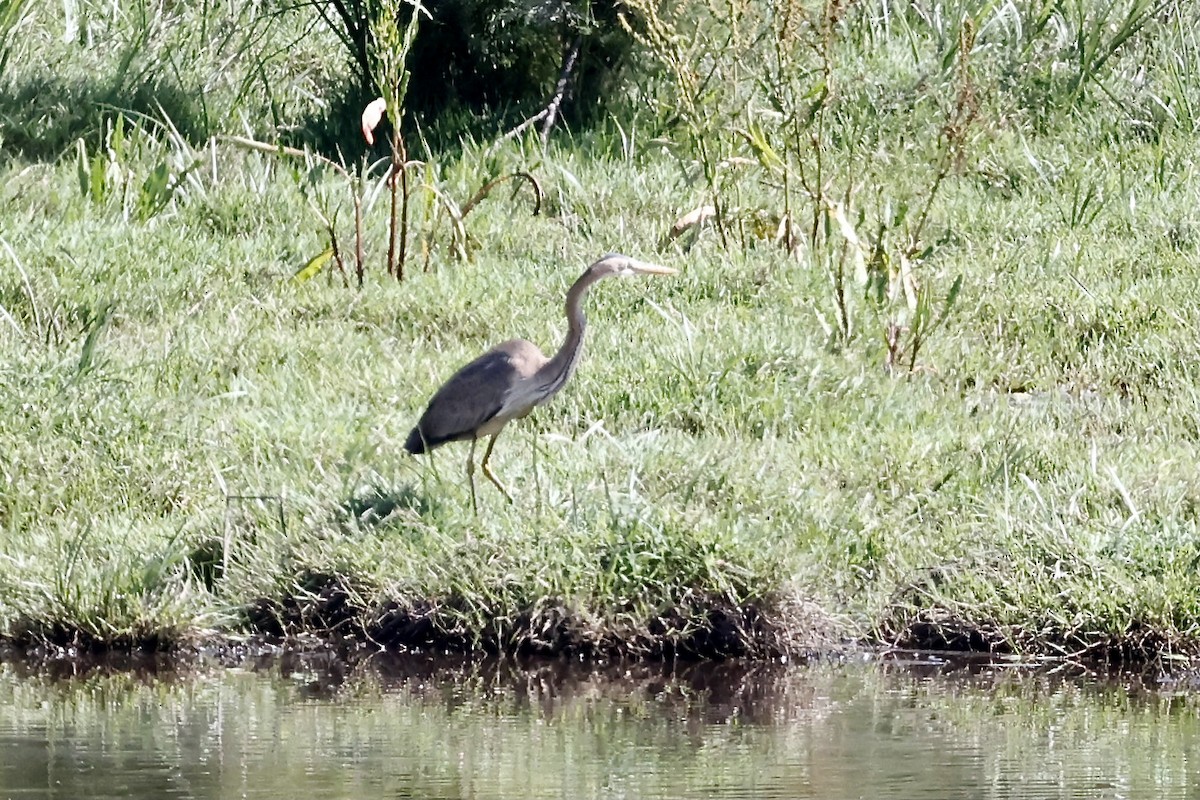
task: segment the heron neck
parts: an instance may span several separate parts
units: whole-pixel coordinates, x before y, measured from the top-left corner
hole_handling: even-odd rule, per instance
[[[565,303],[565,311],[568,323],[568,329],[563,343],[559,350],[540,370],[545,379],[542,385],[548,397],[559,390],[574,372],[582,352],[586,323],[586,319],[582,309],[582,303],[591,285],[597,278],[585,273],[568,291]]]

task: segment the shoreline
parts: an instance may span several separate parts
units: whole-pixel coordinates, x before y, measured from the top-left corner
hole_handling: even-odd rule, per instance
[[[1193,669],[1200,654],[1200,641],[1140,629],[1127,638],[1023,639],[1019,650],[997,625],[973,624],[931,608],[919,613],[906,628],[892,632],[891,638],[849,636],[810,603],[791,601],[789,610],[748,608],[695,607],[690,614],[672,613],[619,634],[613,627],[588,626],[561,607],[519,614],[507,625],[496,624],[481,630],[445,627],[447,604],[392,601],[379,609],[354,608],[348,593],[331,584],[313,595],[275,600],[262,599],[245,609],[245,624],[239,628],[148,632],[140,637],[122,635],[108,641],[63,624],[26,629],[22,635],[0,637],[0,655],[34,658],[149,657],[184,657],[203,652],[385,652],[396,656],[430,654],[459,657],[568,659],[582,663],[637,662],[714,662],[781,663],[823,660],[850,652],[875,654],[898,653],[966,659],[997,659],[1011,663],[1072,663],[1083,667]]]

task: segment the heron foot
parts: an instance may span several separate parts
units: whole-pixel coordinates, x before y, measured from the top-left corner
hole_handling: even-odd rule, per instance
[[[486,449],[480,465],[485,475],[500,491],[511,505],[513,498],[507,489],[494,474],[489,465],[489,461],[491,453],[499,434],[493,435]]]
[[[485,475],[499,490],[505,497],[510,504],[514,502],[513,498],[509,491],[495,475],[486,463],[481,466]]]

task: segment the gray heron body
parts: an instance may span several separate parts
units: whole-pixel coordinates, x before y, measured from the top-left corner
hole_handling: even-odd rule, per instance
[[[592,264],[568,290],[565,305],[568,328],[563,344],[554,356],[548,358],[531,342],[519,338],[503,342],[459,369],[434,394],[417,424],[408,435],[404,448],[411,454],[422,454],[448,442],[467,440],[471,442],[466,469],[470,485],[473,508],[476,503],[473,473],[475,441],[490,436],[480,466],[486,477],[511,501],[511,495],[490,469],[488,462],[497,438],[508,422],[524,417],[559,391],[574,372],[582,351],[586,322],[582,309],[583,300],[592,285],[603,278],[617,276],[675,274],[676,270],[617,254],[609,254]]]

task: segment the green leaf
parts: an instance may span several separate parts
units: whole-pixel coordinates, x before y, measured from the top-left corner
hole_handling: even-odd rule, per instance
[[[742,133],[755,155],[761,166],[768,169],[783,165],[783,160],[773,148],[768,140],[763,128],[755,123],[751,123]]]
[[[930,327],[929,332],[936,330],[944,324],[957,300],[963,284],[963,277],[960,273],[955,279],[944,300],[941,311]]]
[[[957,299],[963,284],[963,277],[960,273],[955,279],[945,299],[941,316],[942,320],[949,314]]]
[[[959,49],[959,43],[957,37],[943,55],[941,67],[943,72],[948,72],[954,64],[954,61]]]
[[[86,326],[88,331],[81,349],[80,357],[76,367],[76,374],[81,375],[89,371],[95,363],[95,351],[101,334],[110,320],[112,309],[112,304],[106,301],[100,305],[97,311],[91,314]]]
[[[170,168],[166,162],[159,162],[146,178],[142,185],[138,199],[138,215],[140,219],[145,220],[153,216],[163,209],[169,201],[172,192],[170,187],[171,179]]]
[[[102,155],[98,154],[91,159],[90,178],[90,196],[93,201],[100,204],[104,199],[107,192],[107,187],[106,174],[107,164]]]
[[[100,154],[90,158],[86,144],[81,137],[76,144],[76,168],[81,194],[84,198],[96,203],[102,202],[106,193],[106,162]]]
[[[125,157],[125,119],[123,114],[118,114],[112,126],[109,136],[109,147],[117,163],[121,163]]]
[[[311,259],[298,271],[294,275],[292,279],[297,284],[304,283],[317,275],[329,262],[332,258],[334,251],[332,245],[330,245],[317,255]]]
[[[76,162],[77,176],[81,193],[85,199],[89,196],[91,184],[91,179],[88,154],[86,144],[82,138],[78,138],[76,144]]]

